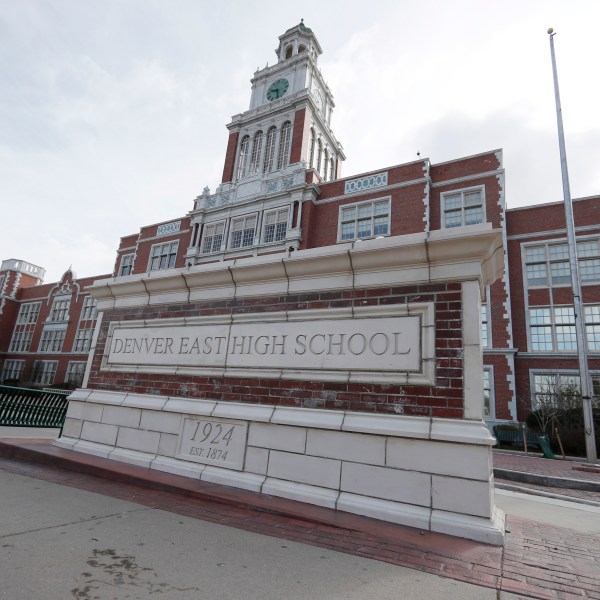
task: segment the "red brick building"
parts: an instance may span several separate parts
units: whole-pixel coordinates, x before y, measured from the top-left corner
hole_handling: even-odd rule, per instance
[[[496,150],[433,165],[427,158],[342,178],[343,149],[332,131],[333,97],[317,65],[321,49],[315,35],[301,23],[279,37],[276,64],[253,73],[249,110],[234,116],[230,124],[222,180],[213,194],[207,186],[190,211],[167,222],[143,227],[138,233],[121,238],[112,277],[130,278],[134,287],[137,275],[170,269],[189,269],[203,264],[208,274],[213,263],[277,253],[289,253],[382,237],[424,234],[437,230],[451,230],[458,246],[471,227],[483,223],[502,230],[505,241],[505,277],[487,289],[482,310],[483,382],[486,420],[524,419],[530,398],[552,377],[570,377],[577,362],[568,328],[570,288],[564,277],[564,216],[561,203],[505,211],[503,152]],[[90,284],[104,276],[77,281],[69,270],[57,284],[38,285],[43,275],[32,276],[10,267],[15,261],[5,261],[0,272],[0,378],[45,385],[67,382],[79,385],[96,317],[86,291]],[[600,198],[575,201],[584,285],[584,302],[588,305],[590,350],[600,348],[599,297],[600,261],[599,242]],[[298,299],[297,306],[324,307],[349,305],[349,296],[324,299]],[[459,359],[461,339],[448,342]],[[600,374],[597,354],[591,368]],[[364,305],[374,301],[365,295]],[[20,283],[13,283],[20,272]]]

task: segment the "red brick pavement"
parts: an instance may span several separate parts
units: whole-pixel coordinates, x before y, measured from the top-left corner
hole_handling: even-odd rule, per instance
[[[493,467],[498,468],[522,472],[539,474],[549,476],[590,481],[600,482],[600,472],[593,472],[578,470],[574,467],[581,465],[585,466],[584,461],[579,462],[570,460],[559,459],[555,460],[528,456],[517,453],[507,453],[500,451],[494,451],[493,456]]]
[[[505,548],[496,547],[309,505],[188,479],[52,447],[47,441],[21,440],[2,440],[0,446],[0,469],[138,503],[147,506],[250,531],[370,558],[528,597],[553,600],[600,599],[600,537],[509,516]]]

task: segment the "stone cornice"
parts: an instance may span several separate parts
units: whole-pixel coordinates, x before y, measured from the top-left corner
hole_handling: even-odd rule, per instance
[[[108,279],[96,282],[89,290],[98,301],[100,310],[115,308],[258,296],[280,295],[340,289],[353,289],[457,281],[478,280],[482,286],[489,285],[501,276],[503,271],[502,232],[486,223],[472,226],[341,244],[283,254],[281,253]]]

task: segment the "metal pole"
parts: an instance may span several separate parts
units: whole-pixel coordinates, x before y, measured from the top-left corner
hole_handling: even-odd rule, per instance
[[[586,453],[588,462],[595,462],[597,459],[592,408],[592,388],[588,365],[588,354],[584,315],[578,264],[573,209],[570,191],[561,107],[553,37],[555,33],[551,27],[548,31],[550,43],[554,85],[562,177],[566,224],[569,253],[577,347],[583,407]]]

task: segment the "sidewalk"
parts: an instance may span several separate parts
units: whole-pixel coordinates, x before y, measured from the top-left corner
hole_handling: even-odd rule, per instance
[[[556,523],[543,523],[508,514],[506,544],[503,548],[437,534],[292,501],[202,482],[56,448],[48,440],[0,439],[0,470],[137,503],[144,506],[265,535],[418,570],[466,584],[481,586],[481,598],[488,598],[486,589],[495,591],[493,598],[525,597],[558,600],[572,600],[583,597],[600,600],[600,535],[563,527]],[[600,519],[600,510],[586,506],[588,518]],[[409,597],[427,597],[429,587],[423,587],[423,594]]]
[[[507,489],[560,498],[570,498],[578,501],[600,506],[600,467],[590,465],[583,460],[547,459],[522,453],[499,450],[494,450],[493,455],[494,473],[496,486],[501,489]]]

